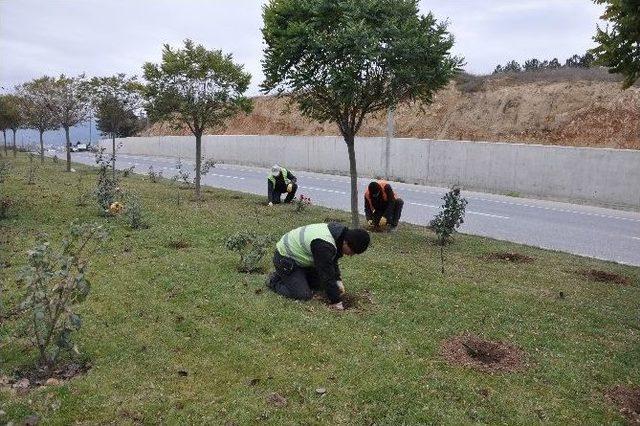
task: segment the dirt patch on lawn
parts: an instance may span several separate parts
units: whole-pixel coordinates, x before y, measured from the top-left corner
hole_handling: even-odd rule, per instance
[[[576,273],[590,280],[598,282],[606,283],[610,283],[624,285],[629,285],[630,281],[628,277],[623,276],[616,273],[605,271],[593,269],[587,270],[580,270]]]
[[[446,361],[450,364],[468,367],[488,373],[507,372],[514,372],[524,370],[526,366],[524,361],[525,357],[524,352],[512,344],[501,342],[489,341],[473,335],[464,335],[454,337],[443,342],[441,352]]]
[[[373,300],[372,293],[368,290],[364,290],[359,293],[351,293],[347,292],[342,295],[342,302],[345,310],[359,310],[368,305],[372,304]],[[318,300],[328,305],[332,304],[331,303],[324,292],[320,293],[316,293],[314,296],[314,299]]]
[[[172,240],[167,243],[167,247],[172,248],[177,250],[181,249],[185,249],[190,247],[190,243],[187,241],[183,239],[179,239],[175,240]]]
[[[11,378],[6,377],[0,378],[0,385],[14,390],[19,394],[23,394],[34,388],[42,386],[57,386],[78,376],[84,374],[91,368],[91,364],[86,362],[69,362],[58,367],[51,371],[41,368],[35,368],[19,371]]]
[[[632,424],[640,424],[640,386],[631,387],[619,385],[612,388],[606,392],[606,398],[619,409],[621,414]]]
[[[498,260],[502,261],[506,261],[514,263],[530,263],[534,261],[534,258],[520,253],[514,252],[494,252],[488,255],[488,259],[496,261]]]

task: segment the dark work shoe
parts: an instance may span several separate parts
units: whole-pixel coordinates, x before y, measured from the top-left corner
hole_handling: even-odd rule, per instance
[[[274,284],[277,279],[278,278],[276,273],[274,271],[267,276],[265,283],[266,287],[267,287],[272,290],[274,290]]]

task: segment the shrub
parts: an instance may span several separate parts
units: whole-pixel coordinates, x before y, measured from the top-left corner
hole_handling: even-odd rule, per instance
[[[138,229],[145,229],[149,227],[148,223],[145,218],[142,202],[138,196],[132,193],[127,199],[125,204],[124,213],[130,227],[135,230]]]
[[[450,240],[451,236],[464,222],[464,218],[467,200],[460,196],[460,188],[454,186],[443,198],[444,202],[442,209],[429,224],[436,233],[438,237],[438,243],[440,247],[441,265],[441,271],[444,275],[444,247]]]
[[[20,306],[21,315],[28,331],[31,342],[39,353],[38,363],[49,370],[54,367],[62,351],[71,351],[77,354],[78,350],[70,335],[81,327],[81,319],[74,308],[86,299],[90,290],[90,284],[86,276],[89,258],[106,238],[106,233],[100,226],[93,224],[72,224],[68,234],[57,251],[53,249],[45,234],[38,238],[36,246],[28,252],[28,265],[20,272],[19,280],[26,285],[26,295]]]
[[[11,168],[11,164],[7,161],[3,160],[0,160],[0,183],[4,183],[6,179],[9,174]]]
[[[0,196],[0,219],[4,219],[8,218],[9,214],[9,210],[10,208],[13,204],[13,200],[10,198],[6,196]]]
[[[135,168],[135,165],[123,170],[122,173],[123,177],[125,178],[130,176],[133,172]]]
[[[295,212],[300,213],[304,212],[307,208],[308,207],[312,205],[311,197],[307,197],[301,194],[296,200],[295,205]]]
[[[118,187],[117,182],[110,170],[111,159],[104,156],[104,148],[101,148],[96,155],[96,162],[98,166],[97,184],[95,188],[94,193],[97,202],[103,215],[109,214],[109,207],[115,202],[118,191]]]
[[[56,155],[54,155],[52,159],[52,160],[54,164],[58,164],[59,162],[59,157]]]
[[[268,249],[272,244],[273,239],[271,236],[257,235],[252,232],[239,232],[230,236],[227,240],[225,245],[228,250],[234,251],[240,253],[240,260],[237,269],[240,272],[248,273],[257,272],[262,272],[264,269],[262,261]]]
[[[152,183],[157,183],[162,177],[162,171],[156,172],[155,172],[152,165],[149,166],[148,176],[148,180]]]
[[[212,159],[208,159],[202,164],[201,169],[201,175],[207,175],[210,171],[211,169],[215,168],[215,161]]]
[[[191,178],[190,172],[186,171],[182,162],[179,158],[175,168],[177,173],[173,178],[175,181],[180,182],[186,187],[190,187],[192,183]]]

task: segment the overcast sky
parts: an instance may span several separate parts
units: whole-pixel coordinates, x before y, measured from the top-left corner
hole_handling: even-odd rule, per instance
[[[212,48],[219,48],[234,55],[235,60],[243,64],[253,76],[251,94],[255,94],[262,77],[260,61],[262,55],[261,22],[261,5],[266,2],[258,0],[0,0],[0,85],[8,89],[19,83],[43,75],[71,74],[108,75],[118,72],[140,75],[144,61],[159,62],[163,43],[177,45],[187,37]],[[593,45],[592,38],[602,8],[587,0],[421,0],[421,12],[433,11],[436,17],[450,22],[450,30],[456,36],[455,54],[465,57],[468,71],[476,73],[489,73],[500,63],[513,59],[521,61],[531,57],[564,59],[575,53],[583,53]]]

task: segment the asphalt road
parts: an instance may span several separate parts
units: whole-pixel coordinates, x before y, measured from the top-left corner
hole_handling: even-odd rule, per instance
[[[514,242],[627,264],[640,266],[640,213],[548,201],[512,197],[466,191],[462,194],[469,201],[465,222],[460,232]],[[349,177],[294,171],[298,179],[299,188],[298,193],[311,197],[314,204],[345,210],[350,210]],[[439,209],[446,189],[391,182],[394,189],[405,202],[402,221],[422,225],[426,225]],[[243,192],[266,195],[268,169],[220,164],[203,178],[203,184]],[[157,171],[162,171],[165,178],[176,174],[176,159],[159,157],[123,155],[118,156],[117,168],[123,169],[135,166],[134,172],[147,175],[150,165]],[[72,153],[72,159],[76,162],[95,165],[93,153]],[[361,197],[369,183],[369,179],[359,179]],[[192,171],[195,163],[183,159],[183,164]],[[361,214],[363,212],[362,201],[360,201]]]

